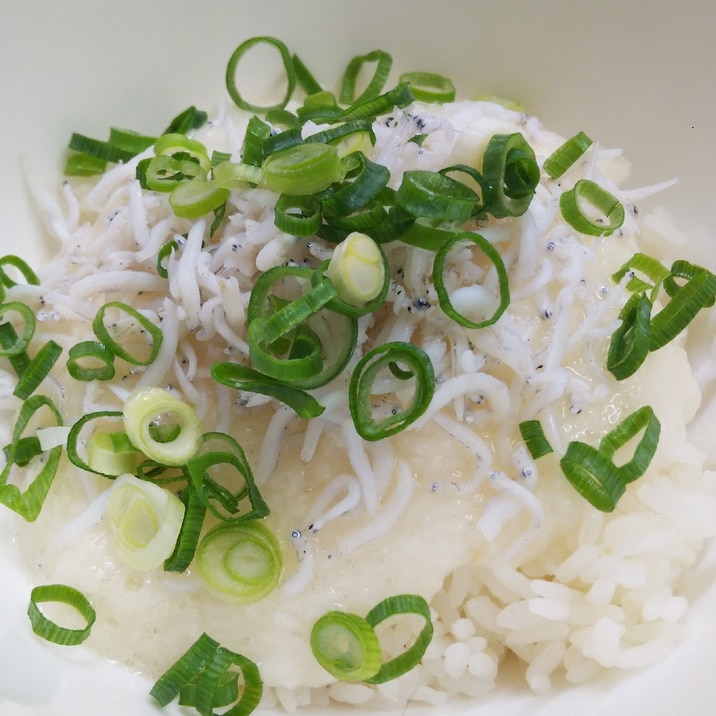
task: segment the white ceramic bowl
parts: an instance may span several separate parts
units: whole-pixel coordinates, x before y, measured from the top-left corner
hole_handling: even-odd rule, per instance
[[[608,146],[622,146],[635,167],[631,185],[679,177],[679,184],[662,197],[684,229],[716,224],[712,169],[716,162],[713,122],[716,112],[716,96],[710,87],[716,56],[712,35],[716,20],[716,4],[705,0],[686,4],[675,0],[574,2],[570,0],[441,0],[364,0],[348,3],[331,0],[212,0],[203,4],[184,0],[151,0],[34,2],[0,1],[0,96],[2,100],[0,154],[3,158],[0,249],[32,257],[42,254],[41,228],[30,207],[20,168],[20,156],[28,157],[41,182],[58,180],[64,148],[72,130],[102,137],[110,125],[156,131],[167,118],[189,104],[210,108],[224,95],[223,72],[231,51],[242,40],[259,33],[280,37],[312,67],[321,67],[319,80],[335,82],[349,57],[377,48],[389,49],[398,69],[429,69],[452,76],[462,97],[484,92],[518,99],[548,127],[568,136],[581,129]],[[56,716],[94,714],[143,716],[159,712],[146,695],[149,682],[80,650],[52,648],[32,638],[25,615],[29,584],[8,543],[7,513],[0,517],[0,712],[5,716]],[[450,713],[510,716],[527,713],[547,716],[648,713],[655,716],[712,714],[716,697],[716,682],[710,668],[716,656],[716,591],[707,569],[685,587],[694,607],[687,617],[687,639],[671,657],[649,670],[602,680],[593,685],[538,697],[505,676],[497,692],[480,704],[457,704]],[[28,698],[25,684],[34,670],[39,680]]]

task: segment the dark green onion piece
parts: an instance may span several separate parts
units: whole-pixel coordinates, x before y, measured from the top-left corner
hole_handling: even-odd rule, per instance
[[[150,159],[147,164],[142,163],[141,169],[137,166],[137,175],[141,182],[143,187],[149,190],[168,193],[172,191],[184,182],[196,179],[206,179],[206,170],[197,162],[191,159],[181,158],[164,154],[160,155]],[[140,170],[143,174],[143,179],[139,177]]]
[[[348,64],[343,75],[339,97],[340,104],[351,104],[373,99],[380,94],[388,78],[392,64],[392,58],[390,54],[381,50],[376,50],[361,56],[356,56]],[[356,86],[359,75],[364,66],[371,63],[375,63],[375,70],[373,75],[362,93],[356,98]]]
[[[156,358],[161,347],[163,336],[161,329],[136,310],[127,304],[119,301],[111,301],[101,306],[94,318],[92,326],[95,334],[101,343],[116,356],[133,365],[144,366],[150,365]],[[143,359],[128,352],[111,334],[104,322],[106,313],[110,309],[115,309],[122,313],[126,314],[140,325],[140,330],[147,335],[147,340],[150,351],[149,356]]]
[[[356,159],[359,167],[353,179],[343,185],[330,195],[323,203],[323,212],[333,216],[346,216],[362,208],[375,198],[386,187],[390,177],[390,172],[385,166],[370,161],[360,151],[350,155]]]
[[[243,365],[227,362],[222,362],[211,365],[211,375],[217,382],[239,390],[254,392],[272,397],[286,404],[296,412],[299,417],[308,419],[319,416],[325,409],[314,397],[302,390],[297,389]]]
[[[69,149],[88,155],[96,159],[114,163],[126,162],[132,159],[137,153],[118,148],[107,141],[98,140],[78,133],[73,133],[68,145]]]
[[[637,253],[611,276],[614,283],[618,283],[628,274],[632,274],[626,286],[627,289],[633,292],[652,290],[652,301],[656,298],[656,294],[663,283],[670,275],[669,270],[655,258],[641,253]],[[645,275],[648,281],[639,277],[636,273]]]
[[[486,184],[490,189],[486,210],[496,218],[502,218],[508,216],[521,216],[527,211],[540,178],[540,172],[534,152],[525,139],[520,133],[494,135],[489,141],[484,154],[482,175]]]
[[[294,236],[307,236],[314,235],[320,226],[322,220],[321,203],[313,196],[289,196],[282,194],[274,206],[275,216],[274,223],[278,229]]]
[[[29,522],[35,521],[40,512],[56,474],[62,451],[61,444],[47,451],[41,468],[24,492],[8,481],[12,467],[15,463],[15,456],[22,439],[22,434],[35,413],[44,407],[48,408],[58,426],[62,425],[62,415],[50,399],[42,395],[33,395],[23,403],[13,430],[12,441],[6,453],[8,461],[0,474],[0,503],[4,504]]]
[[[631,459],[618,467],[620,478],[626,484],[630,483],[642,476],[646,471],[656,451],[660,435],[660,423],[656,417],[653,410],[650,406],[644,406],[631,414],[621,422],[600,441],[599,450],[609,459],[613,459],[616,452],[638,434],[643,431],[641,438],[634,449]]]
[[[3,333],[0,351],[0,356],[7,357],[11,357],[20,355],[26,351],[35,332],[36,326],[36,320],[35,315],[31,308],[25,304],[20,302],[8,302],[0,305],[0,317],[4,317],[8,313],[18,313],[22,319],[23,324],[22,333],[18,336],[11,324],[7,324],[11,330],[7,330]]]
[[[115,375],[114,360],[114,354],[102,343],[95,341],[83,341],[71,347],[68,353],[68,358],[66,365],[69,373],[75,380],[88,382],[94,380],[99,380],[103,381],[112,379]]]
[[[520,433],[532,458],[537,459],[554,451],[551,445],[550,445],[538,420],[533,419],[524,421],[519,424]]]
[[[50,340],[40,348],[21,376],[13,392],[14,395],[22,400],[26,399],[31,395],[50,372],[52,368],[59,358],[62,352],[62,347],[53,340]]]
[[[242,161],[246,164],[259,167],[263,161],[264,153],[264,144],[271,133],[271,128],[269,124],[255,115],[249,120],[245,134],[242,151]]]
[[[175,117],[171,121],[167,128],[161,134],[185,134],[193,129],[197,129],[201,127],[206,123],[208,116],[206,112],[199,110],[194,106],[190,106]]]
[[[430,72],[423,72],[417,71],[402,74],[399,79],[400,82],[408,82],[416,100],[428,103],[444,103],[451,102],[455,99],[456,91],[455,87],[450,79],[442,75]]]
[[[228,63],[226,73],[226,85],[229,95],[238,107],[251,112],[262,113],[275,109],[281,109],[285,107],[294,92],[296,81],[296,74],[291,54],[283,42],[275,38],[267,36],[260,36],[251,38],[240,44],[232,54]],[[264,44],[277,48],[286,73],[286,89],[282,100],[275,104],[269,105],[255,105],[244,99],[236,84],[236,73],[239,62],[249,50],[260,44]]]
[[[296,80],[299,85],[308,96],[322,91],[323,88],[311,73],[301,59],[294,53],[292,57],[294,67],[296,74]]]
[[[506,267],[499,253],[485,238],[478,234],[470,232],[463,232],[454,236],[442,245],[436,254],[434,259],[432,272],[434,285],[442,311],[456,322],[467,328],[478,329],[494,324],[502,315],[508,306],[510,301],[509,286]],[[492,314],[483,320],[479,321],[473,321],[456,311],[451,302],[444,280],[444,266],[449,253],[460,241],[467,241],[476,245],[485,255],[493,265],[497,273],[499,294],[497,306]]]
[[[565,476],[575,489],[591,504],[600,511],[609,512],[614,510],[618,501],[625,491],[625,484],[618,469],[608,455],[593,447],[580,441],[571,441],[565,454],[560,461],[561,468]]]
[[[378,604],[366,615],[366,621],[374,628],[379,624],[389,618],[401,614],[415,614],[423,618],[425,623],[414,643],[401,654],[383,663],[379,671],[372,677],[365,679],[366,683],[375,684],[384,683],[400,676],[409,671],[419,663],[431,642],[434,631],[430,613],[430,609],[425,599],[419,595],[409,594],[403,594],[389,597]]]
[[[238,682],[239,672],[227,672],[219,680],[214,689],[213,704],[214,709],[230,705],[239,698],[239,686]],[[199,679],[197,677],[181,689],[179,696],[178,705],[183,706],[196,707],[198,696],[198,689]]]
[[[396,195],[396,204],[414,216],[442,221],[467,221],[471,216],[479,200],[477,194],[465,184],[440,173],[422,170],[405,171]]]
[[[381,666],[381,648],[373,626],[365,619],[355,614],[336,611],[330,611],[318,619],[312,627],[310,638],[311,651],[318,662],[329,674],[342,681],[363,681],[377,674]]]
[[[187,462],[186,468],[198,497],[211,512],[222,521],[236,523],[266,517],[269,513],[269,508],[256,485],[247,461],[242,450],[240,456],[230,451],[200,453]],[[219,511],[209,498],[213,493],[206,486],[209,482],[213,488],[222,487],[215,479],[210,476],[210,468],[221,465],[231,465],[242,478],[242,483],[238,491],[234,493],[227,489],[225,493],[230,499],[222,503],[224,507],[231,506],[229,514]],[[240,511],[240,501],[245,496],[251,506],[249,510]]]
[[[179,498],[184,506],[184,514],[174,550],[164,562],[164,572],[185,572],[194,558],[206,512],[206,505],[200,497],[198,492],[194,486],[189,484],[179,494]]]
[[[657,350],[675,338],[691,321],[702,308],[712,305],[716,294],[716,275],[707,270],[685,262],[675,262],[669,277],[664,282],[665,289],[670,296],[668,304],[651,318],[650,351]],[[686,283],[680,286],[675,283],[674,278],[686,279]]]
[[[622,380],[634,374],[644,361],[650,349],[651,319],[652,304],[648,297],[642,293],[632,295],[620,312],[619,317],[621,324],[611,336],[607,359],[607,368],[618,380]]]
[[[5,255],[0,260],[0,280],[5,287],[11,287],[17,285],[16,281],[12,279],[5,269],[6,266],[10,266],[17,270],[22,276],[25,282],[30,285],[39,285],[40,281],[37,275],[29,265],[22,259],[15,255]]]
[[[398,84],[395,88],[385,93],[374,98],[365,99],[357,101],[343,112],[340,116],[340,121],[349,121],[359,119],[373,119],[379,115],[393,110],[395,107],[402,108],[412,103],[415,98],[408,83],[403,82]]]
[[[577,231],[584,234],[594,236],[609,236],[622,226],[624,219],[624,207],[618,199],[594,182],[586,179],[580,179],[572,189],[563,193],[560,197],[560,208],[563,218]]]
[[[89,601],[82,593],[72,587],[60,584],[38,586],[32,589],[27,612],[34,632],[43,639],[59,645],[78,645],[86,640],[96,619],[96,613]],[[83,628],[76,629],[61,627],[48,618],[42,611],[39,605],[50,602],[66,604],[75,609],[87,623]]]
[[[429,405],[434,392],[435,378],[431,361],[422,349],[409,343],[399,342],[391,342],[379,346],[364,355],[355,368],[349,384],[349,406],[356,430],[360,436],[369,441],[376,441],[402,431],[421,416]],[[373,386],[382,368],[387,367],[390,363],[405,364],[414,381],[414,394],[408,406],[403,409],[395,408],[388,416],[378,421],[373,416],[372,397]]]
[[[157,260],[156,269],[159,276],[163,278],[168,278],[168,272],[164,264],[164,262],[172,253],[178,249],[178,245],[176,241],[172,240],[162,246],[157,255]]]
[[[591,146],[593,142],[584,132],[580,131],[555,150],[545,161],[543,166],[545,171],[552,179],[556,179],[562,176],[586,151]]]

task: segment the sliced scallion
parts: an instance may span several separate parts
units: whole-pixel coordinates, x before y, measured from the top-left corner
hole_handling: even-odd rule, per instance
[[[37,635],[46,640],[59,645],[79,645],[87,639],[96,620],[96,613],[86,596],[74,588],[66,585],[58,584],[51,584],[34,587],[31,592],[27,613],[33,630]],[[60,626],[46,616],[39,605],[49,603],[59,603],[67,605],[77,612],[86,624],[80,628],[70,628]]]
[[[556,179],[562,176],[587,150],[591,146],[593,142],[584,132],[580,131],[557,148],[545,161],[543,166],[545,171],[552,179]]]
[[[451,102],[455,99],[456,91],[455,87],[450,79],[442,75],[430,72],[414,71],[400,75],[399,81],[408,83],[416,100],[428,103],[444,103]]]
[[[565,221],[577,231],[586,235],[599,236],[609,236],[622,226],[624,219],[624,208],[620,201],[610,193],[594,182],[587,179],[578,180],[573,188],[562,193],[560,197],[560,210]]]

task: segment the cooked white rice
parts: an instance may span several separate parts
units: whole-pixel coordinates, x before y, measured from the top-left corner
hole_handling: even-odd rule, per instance
[[[245,447],[272,512],[266,523],[278,534],[287,561],[282,585],[262,601],[239,607],[207,594],[196,574],[135,573],[116,559],[104,514],[108,482],[65,465],[36,524],[17,524],[20,548],[36,581],[70,583],[89,596],[99,615],[88,646],[155,679],[204,631],[258,663],[265,686],[264,705],[287,709],[341,702],[375,709],[412,702],[439,706],[461,695],[477,698],[495,688],[501,664],[514,654],[534,692],[548,691],[554,680],[581,683],[608,669],[635,669],[659,660],[681,641],[688,604],[680,582],[716,529],[712,442],[687,430],[716,374],[709,341],[682,337],[652,355],[634,377],[618,383],[605,369],[606,349],[627,291],[608,277],[639,249],[667,263],[681,256],[683,239],[660,212],[642,217],[636,206],[653,190],[622,190],[629,166],[619,152],[595,145],[559,183],[544,178],[525,216],[492,222],[480,232],[499,249],[509,270],[512,301],[507,313],[493,327],[473,332],[448,321],[439,310],[430,277],[431,253],[396,243],[385,247],[394,271],[385,312],[361,319],[359,349],[345,374],[315,393],[327,411],[309,424],[269,399],[218,386],[207,375],[212,362],[246,356],[245,309],[257,273],[288,261],[314,266],[333,252],[330,243],[300,240],[276,230],[272,217],[276,194],[261,188],[233,191],[222,236],[210,239],[206,222],[176,219],[163,195],[142,191],[134,178],[137,159],[109,170],[97,183],[65,183],[59,193],[35,189],[50,231],[63,247],[40,271],[42,286],[10,288],[7,299],[24,300],[36,309],[43,336],[67,346],[92,336],[91,319],[105,300],[125,300],[164,328],[164,347],[153,366],[119,375],[112,386],[70,384],[58,367],[56,390],[68,423],[92,410],[118,410],[132,389],[143,384],[168,387],[194,406],[206,430],[229,430]],[[414,592],[429,599],[436,634],[421,664],[399,679],[376,687],[336,682],[312,658],[308,637],[313,621],[331,608],[363,613],[387,595]],[[415,105],[378,120],[373,158],[391,169],[391,186],[397,186],[404,170],[475,161],[493,133],[522,132],[542,162],[562,141],[536,119],[489,102],[461,102],[439,108]],[[533,462],[519,438],[518,422],[537,417],[558,453],[576,438],[594,443],[624,417],[642,405],[651,405],[662,424],[661,442],[647,474],[631,485],[613,513],[598,513],[566,482],[553,455]],[[347,411],[346,374],[373,340],[410,340],[422,346],[434,363],[438,384],[430,410],[415,426],[394,438],[369,445],[357,436]],[[561,219],[557,198],[564,187],[583,177],[595,180],[622,200],[627,210],[623,229],[609,238],[586,240]],[[211,123],[196,136],[210,148],[237,153],[246,116],[222,107]],[[387,651],[400,651],[419,626],[408,620],[380,636]],[[171,238],[181,246],[168,261],[169,281],[155,274],[157,251]],[[408,141],[418,128],[429,135],[421,147]],[[696,322],[713,336],[713,314]],[[5,399],[6,424],[17,404]],[[686,345],[699,362],[696,372],[688,360]]]

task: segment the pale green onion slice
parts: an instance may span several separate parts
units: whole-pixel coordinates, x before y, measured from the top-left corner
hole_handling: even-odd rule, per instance
[[[609,236],[622,226],[625,214],[623,205],[616,197],[591,180],[580,179],[572,189],[563,193],[560,197],[560,208],[563,217],[572,228],[581,233],[594,236]]]
[[[385,286],[386,275],[385,264],[382,251],[376,242],[367,235],[359,232],[351,232],[335,249],[325,274],[337,288],[340,299],[353,306],[362,306],[372,301],[382,293]]]
[[[313,654],[320,665],[334,677],[343,681],[363,681],[377,674],[382,664],[381,647],[374,629],[364,618],[354,614],[337,611],[331,611],[319,618],[311,630],[310,643]]]
[[[397,615],[406,614],[414,614],[419,616],[423,619],[424,623],[413,644],[400,654],[386,661],[375,675],[366,679],[367,683],[378,684],[394,679],[409,671],[419,663],[431,642],[434,630],[431,618],[430,609],[425,599],[419,595],[411,594],[403,594],[388,597],[373,608],[366,616],[366,621],[374,628],[387,619]]]
[[[200,421],[192,407],[174,396],[169,391],[159,388],[141,388],[129,396],[123,408],[123,417],[125,430],[132,444],[151,459],[165,465],[183,465],[196,454],[200,444],[202,434]],[[152,435],[153,428],[163,424],[179,425],[179,433],[171,440],[156,439]]]
[[[128,474],[123,474],[116,479],[111,489],[107,510],[110,526],[115,539],[115,547],[120,558],[132,568],[138,571],[147,571],[160,567],[172,553],[179,534],[184,514],[184,506],[180,499],[162,487]]]
[[[92,434],[87,442],[87,461],[92,470],[106,476],[117,476],[127,473],[134,473],[142,458],[141,454],[131,443],[125,432],[98,431]]]
[[[180,133],[171,133],[163,135],[157,139],[154,145],[154,152],[157,157],[162,156],[168,156],[186,160],[198,164],[205,173],[210,171],[211,167],[211,162],[205,145]]]
[[[263,180],[266,186],[277,193],[292,196],[305,196],[324,190],[333,183],[342,179],[345,173],[341,159],[335,146],[317,142],[308,142],[290,147],[274,153],[267,157],[262,166]]]
[[[195,179],[182,182],[175,187],[169,197],[169,202],[176,216],[184,218],[198,218],[212,211],[216,210],[226,202],[230,195],[230,190],[219,186],[212,180]]]
[[[272,532],[259,521],[221,524],[208,532],[201,541],[197,549],[196,558],[198,571],[210,589],[238,603],[250,603],[262,599],[276,587],[281,577],[283,563],[280,545]]]
[[[96,613],[86,596],[72,587],[60,584],[50,584],[36,587],[32,589],[27,612],[34,632],[43,639],[59,645],[78,645],[86,640],[96,619]],[[85,622],[85,626],[78,628],[70,628],[60,626],[46,616],[38,605],[46,603],[61,603],[67,605],[75,610]]]

